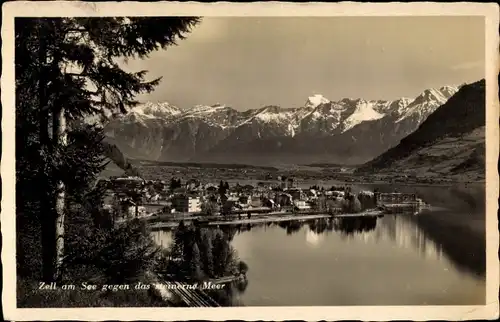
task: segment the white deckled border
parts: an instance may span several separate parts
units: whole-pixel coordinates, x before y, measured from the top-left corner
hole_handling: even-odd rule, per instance
[[[416,320],[451,320],[494,319],[499,317],[498,291],[499,287],[499,273],[498,250],[499,240],[497,215],[497,203],[499,182],[497,167],[499,152],[499,112],[497,76],[500,70],[498,47],[499,6],[493,3],[390,3],[379,4],[342,2],[334,4],[320,3],[305,3],[299,4],[280,2],[252,3],[234,3],[220,2],[208,4],[197,3],[161,2],[148,3],[126,2],[91,3],[67,1],[35,2],[18,1],[3,4],[2,46],[3,74],[1,79],[2,119],[2,150],[1,171],[3,196],[2,200],[1,229],[3,241],[2,258],[3,268],[3,310],[7,320],[29,321],[34,320],[83,320],[90,321],[113,320],[212,320],[216,321],[233,319],[244,320],[389,320],[407,319]],[[159,16],[163,15],[178,16],[402,16],[409,15],[432,16],[485,16],[486,55],[485,60],[487,120],[486,125],[486,140],[487,264],[487,297],[485,306],[415,306],[295,307],[252,307],[230,308],[90,308],[58,309],[16,309],[15,218],[15,168],[14,53],[14,17],[127,16],[141,16]]]

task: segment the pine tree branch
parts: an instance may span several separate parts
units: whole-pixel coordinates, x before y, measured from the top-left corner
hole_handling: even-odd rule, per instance
[[[73,32],[78,33],[87,32],[88,34],[89,30],[85,28],[70,28],[65,30],[68,34],[69,33]]]
[[[75,73],[65,72],[65,75],[76,77],[88,77],[91,75],[84,73],[79,73],[81,74]]]

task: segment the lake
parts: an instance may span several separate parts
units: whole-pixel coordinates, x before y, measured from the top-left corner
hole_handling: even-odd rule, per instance
[[[417,215],[394,215],[369,219],[357,218],[344,220],[328,219],[297,223],[287,223],[239,227],[231,241],[239,256],[248,266],[248,284],[245,290],[236,295],[234,301],[237,305],[254,306],[322,306],[345,305],[480,305],[485,303],[485,254],[484,187],[411,187],[377,186],[379,190],[415,191],[433,206],[433,210]],[[170,243],[170,231],[158,231],[152,233],[157,243],[166,246]],[[357,189],[369,189],[358,185]]]

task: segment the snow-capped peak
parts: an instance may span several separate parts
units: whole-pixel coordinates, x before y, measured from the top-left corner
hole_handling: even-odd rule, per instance
[[[413,100],[413,98],[403,97],[398,100],[400,101],[399,104],[404,105],[406,105],[412,102]]]
[[[325,104],[330,102],[330,100],[329,100],[320,94],[315,94],[315,95],[308,97],[308,99],[306,102],[305,107],[310,107],[314,108],[322,104]]]
[[[442,87],[438,90],[448,98],[455,94],[459,89],[459,87],[453,86],[444,86]]]
[[[418,120],[418,122],[422,122],[430,113],[434,112],[437,108],[443,104],[453,95],[458,91],[458,87],[448,86],[444,86],[438,89],[432,88],[426,90],[415,99],[412,103],[408,105],[406,109],[396,121],[397,123],[408,117],[416,117]]]
[[[428,89],[423,92],[423,95],[426,99],[433,98],[437,99],[439,101],[445,101],[446,99],[443,94],[439,90],[435,89]]]
[[[394,102],[397,102],[396,110],[395,112],[399,115],[403,114],[407,107],[412,103],[414,99],[409,98],[405,97],[402,97],[402,98]]]
[[[132,114],[147,118],[164,118],[174,116],[180,114],[181,112],[179,108],[175,106],[171,105],[167,102],[154,103],[152,102],[147,102],[136,106],[131,109],[129,113]]]
[[[284,122],[289,121],[290,117],[293,113],[293,111],[291,110],[283,110],[278,106],[272,105],[274,106],[267,106],[263,108],[250,119],[254,119],[262,121],[266,123],[273,122]]]
[[[439,102],[443,103],[445,102],[453,95],[458,91],[458,88],[453,86],[444,86],[438,89],[436,88],[431,88],[424,91],[417,99],[420,98],[427,99],[431,98],[435,99]]]
[[[226,106],[219,103],[212,105],[197,105],[186,110],[184,114],[198,114],[202,113],[203,114],[207,114],[215,112],[219,110],[227,108],[226,107]]]
[[[124,117],[118,119],[124,123],[139,123],[146,127],[151,126],[175,124],[184,124],[184,122],[201,122],[210,126],[214,126],[232,131],[241,127],[246,131],[246,127],[257,129],[266,135],[264,129],[268,128],[273,135],[298,136],[305,134],[309,135],[317,133],[324,135],[334,135],[340,131],[345,132],[364,122],[370,122],[381,119],[387,116],[389,121],[397,123],[407,118],[409,123],[420,123],[459,89],[453,86],[444,86],[425,90],[416,99],[402,98],[390,101],[380,100],[368,100],[357,98],[345,98],[339,101],[331,101],[320,94],[311,95],[302,107],[293,108],[270,105],[242,112],[223,104],[218,103],[211,105],[198,105],[181,109],[166,102],[160,103],[148,102],[135,107]]]
[[[343,131],[344,132],[365,121],[378,120],[386,115],[375,111],[373,102],[368,102],[364,100],[356,100],[356,106],[353,113],[345,119],[344,124],[345,125]]]

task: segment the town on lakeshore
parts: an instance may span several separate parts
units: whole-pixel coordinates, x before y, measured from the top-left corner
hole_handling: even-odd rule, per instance
[[[350,185],[343,185],[327,187],[312,186],[306,189],[298,187],[294,178],[277,176],[277,183],[260,182],[255,186],[248,184],[241,185],[237,183],[232,185],[222,180],[218,183],[205,183],[193,179],[184,181],[174,178],[169,181],[161,180],[146,180],[136,176],[116,177],[101,180],[97,183],[105,192],[105,208],[115,223],[136,218],[146,219],[157,226],[164,222],[186,219],[207,223],[214,222],[222,224],[219,220],[232,221],[236,223],[259,222],[288,219],[311,219],[310,215],[329,216],[376,216],[399,211],[417,213],[427,204],[415,194],[395,192],[391,193],[363,190],[355,192]]]

